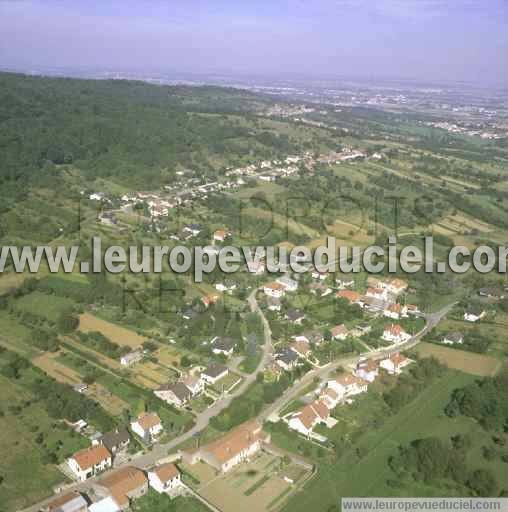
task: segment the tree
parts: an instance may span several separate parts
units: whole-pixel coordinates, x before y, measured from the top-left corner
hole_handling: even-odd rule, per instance
[[[494,476],[491,470],[485,469],[478,469],[473,472],[468,480],[467,485],[474,491],[476,495],[484,497],[492,497],[497,495],[498,489],[498,485]]]
[[[65,333],[69,333],[73,331],[77,328],[79,324],[79,320],[77,316],[72,313],[68,312],[63,312],[59,317],[57,321],[57,327],[60,332]]]

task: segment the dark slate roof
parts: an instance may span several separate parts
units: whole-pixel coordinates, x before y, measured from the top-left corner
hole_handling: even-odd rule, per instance
[[[212,363],[205,369],[203,373],[208,376],[214,378],[220,375],[225,371],[228,370],[227,366],[220,364]]]
[[[228,351],[235,347],[235,343],[232,338],[228,337],[219,337],[213,342],[212,347],[215,349],[226,351]]]
[[[128,431],[125,429],[117,429],[117,430],[109,432],[105,434],[100,438],[99,442],[105,446],[110,452],[115,448],[129,441],[130,437]]]
[[[298,354],[288,348],[286,349],[285,349],[281,352],[277,354],[276,359],[280,360],[286,364],[290,364],[295,361],[298,360]]]
[[[177,383],[163,385],[158,389],[161,391],[172,391],[179,400],[183,401],[188,400],[192,395],[191,391],[181,382],[175,382]]]

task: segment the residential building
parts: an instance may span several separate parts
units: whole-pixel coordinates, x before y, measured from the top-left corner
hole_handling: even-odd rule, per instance
[[[412,362],[412,361],[399,353],[395,353],[380,362],[380,367],[386,370],[389,374],[394,375],[400,374],[404,368]]]
[[[388,292],[386,288],[368,288],[365,295],[374,299],[385,301],[388,299]]]
[[[102,499],[93,504],[88,508],[89,512],[121,512],[122,509],[120,507],[113,497],[109,496]]]
[[[114,455],[118,452],[123,450],[127,448],[130,443],[130,436],[126,428],[122,428],[106,433],[95,442],[96,444],[100,444],[106,447],[110,453]]]
[[[335,390],[330,387],[326,387],[323,391],[319,397],[319,401],[323,402],[330,411],[334,409],[338,404],[340,400],[340,396]]]
[[[68,465],[78,481],[84,481],[96,475],[112,466],[112,455],[103,445],[97,445],[77,452],[68,459]]]
[[[464,320],[470,322],[476,322],[480,320],[486,315],[486,311],[476,308],[471,308],[473,309],[469,309],[464,312]]]
[[[288,292],[295,292],[298,288],[298,282],[285,275],[275,280],[277,281],[275,282],[283,286],[284,290]]]
[[[459,344],[463,344],[464,338],[462,333],[458,332],[452,332],[447,334],[443,337],[442,342],[444,344],[450,345]]]
[[[337,292],[336,297],[339,298],[345,299],[351,304],[359,304],[361,301],[362,296],[357,292],[352,290],[339,290],[341,291]]]
[[[263,290],[266,295],[270,297],[279,299],[283,297],[285,293],[286,288],[284,286],[277,282],[272,282],[265,285],[264,284]]]
[[[402,279],[398,278],[392,278],[387,281],[384,286],[387,288],[390,293],[397,295],[401,293],[407,289],[408,287],[408,282]]]
[[[215,231],[213,235],[213,240],[219,242],[224,242],[225,240],[229,235],[229,234],[226,230],[222,229],[219,229]]]
[[[182,382],[175,382],[177,383],[162,384],[158,389],[154,390],[154,394],[162,400],[170,404],[180,407],[184,406],[192,397],[193,395],[190,389]]]
[[[167,463],[157,466],[148,472],[149,485],[158,493],[167,493],[181,486],[182,484],[180,472],[174,463]]]
[[[217,355],[224,355],[228,357],[232,356],[236,344],[232,338],[228,337],[217,337],[212,340],[211,344],[212,348],[212,352]]]
[[[262,426],[255,421],[250,421],[235,428],[222,437],[196,450],[189,452],[183,452],[183,458],[185,462],[193,464],[201,460],[214,468],[221,473],[225,473],[240,463],[250,458],[262,449],[263,444],[270,442],[270,435],[262,431]]]
[[[412,336],[406,332],[400,325],[396,324],[392,324],[389,326],[385,327],[382,337],[385,341],[387,341],[398,344],[406,341]]]
[[[336,281],[336,285],[341,289],[353,287],[355,283],[354,279],[346,278],[337,278]]]
[[[140,361],[143,357],[143,352],[139,350],[135,351],[133,351],[121,357],[120,360],[121,365],[126,366],[128,366],[135,363],[136,362]]]
[[[298,354],[292,350],[287,348],[276,354],[276,362],[283,370],[289,371],[295,368],[298,362]]]
[[[148,492],[148,479],[143,471],[133,466],[127,466],[102,479],[97,483],[96,487],[99,493],[103,493],[112,497],[122,510],[126,509],[130,506],[130,502],[143,496]]]
[[[311,345],[315,346],[319,346],[320,344],[324,342],[324,335],[322,331],[318,329],[313,329],[304,332],[303,335],[308,341]]]
[[[295,342],[291,344],[290,349],[296,353],[299,357],[303,358],[307,358],[311,353],[311,351],[309,343],[304,341],[295,341]]]
[[[291,415],[291,416],[288,422],[288,427],[304,435],[309,436],[312,432],[315,426],[321,423],[325,423],[329,417],[329,410],[323,402],[316,401],[311,404],[303,407]]]
[[[418,307],[418,306],[411,304],[407,304],[406,306],[408,315],[417,315],[421,313],[419,308]]]
[[[268,296],[267,299],[267,304],[268,310],[273,311],[277,311],[278,313],[281,309],[281,302],[279,298]]]
[[[345,373],[332,380],[328,381],[327,386],[332,389],[337,393],[339,400],[362,393],[367,391],[368,387],[368,383],[364,380],[352,374]]]
[[[156,413],[143,413],[138,416],[137,420],[131,423],[131,427],[132,431],[140,437],[146,442],[151,442],[163,431],[163,427],[160,419]]]
[[[198,395],[204,391],[204,383],[200,376],[193,375],[189,375],[181,380],[181,381],[190,391],[193,397],[194,396]]]
[[[88,504],[84,497],[77,491],[66,493],[57,497],[42,508],[42,512],[88,512]]]
[[[331,329],[331,333],[332,339],[339,340],[345,340],[347,337],[349,333],[347,328],[346,328],[344,324],[341,324],[336,326]]]
[[[300,325],[305,318],[305,314],[303,311],[296,309],[289,309],[286,315],[286,319],[290,322],[295,324]]]
[[[201,377],[203,381],[207,384],[212,385],[221,379],[228,375],[229,371],[228,367],[224,365],[216,363],[212,363],[202,372]]]
[[[397,303],[393,303],[388,305],[385,309],[383,313],[385,317],[391,318],[397,320],[404,317],[408,317],[408,310],[406,306]]]
[[[370,359],[361,359],[357,364],[355,371],[355,375],[368,382],[372,383],[376,379],[379,374],[379,366],[376,360]]]

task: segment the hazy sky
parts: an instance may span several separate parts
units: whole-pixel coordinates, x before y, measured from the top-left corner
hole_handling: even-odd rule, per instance
[[[298,73],[317,78],[324,76],[347,76],[377,78],[412,78],[420,80],[460,80],[508,83],[508,0],[166,0],[0,0],[0,66],[31,68],[52,66],[63,67],[85,67],[140,71],[222,72],[263,74]]]

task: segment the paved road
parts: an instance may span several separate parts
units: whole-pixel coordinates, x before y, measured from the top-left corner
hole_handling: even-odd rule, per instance
[[[395,346],[367,352],[354,356],[337,360],[322,367],[310,371],[291,387],[278,399],[272,404],[261,412],[258,418],[262,422],[273,416],[277,416],[282,409],[293,400],[300,396],[307,386],[311,384],[315,378],[323,379],[340,367],[344,367],[355,364],[363,357],[378,359],[387,357],[395,353],[407,350],[413,348],[421,339],[426,334],[436,326],[441,320],[453,307],[456,303],[451,303],[437,312],[425,315],[426,323],[425,327],[419,332],[403,343]]]
[[[197,435],[207,427],[211,418],[216,416],[229,405],[234,398],[241,396],[254,381],[258,372],[262,370],[272,359],[273,349],[271,331],[269,324],[258,305],[256,298],[258,289],[254,289],[247,299],[251,311],[259,313],[262,319],[264,332],[263,354],[260,362],[255,372],[246,376],[243,382],[230,394],[220,399],[212,406],[197,416],[195,425],[188,431],[167,443],[154,446],[151,451],[138,457],[115,468],[130,465],[145,469],[154,465],[161,459],[167,457],[168,453],[182,443]],[[289,402],[299,396],[306,387],[311,384],[314,378],[323,378],[340,367],[356,363],[361,357],[380,358],[414,347],[427,332],[437,325],[440,321],[452,308],[455,304],[450,304],[439,311],[425,316],[426,322],[424,329],[412,337],[406,342],[397,346],[368,352],[352,357],[335,361],[323,367],[312,370],[306,374],[272,404],[264,409],[258,416],[258,421],[264,421],[281,410]],[[82,483],[69,486],[66,490],[77,490],[81,492],[87,492],[98,479],[102,477],[107,473],[103,473],[100,477],[88,480]],[[52,500],[54,496],[28,508],[23,512],[38,512],[40,508]]]
[[[154,466],[158,460],[167,457],[168,453],[182,443],[197,435],[207,427],[210,420],[230,405],[231,401],[235,398],[241,396],[251,384],[255,381],[257,373],[263,370],[266,365],[271,361],[273,350],[271,332],[269,324],[258,305],[256,298],[257,289],[254,289],[247,299],[251,311],[259,313],[263,321],[264,339],[262,357],[256,370],[252,373],[245,376],[243,382],[235,388],[233,392],[223,397],[214,403],[214,405],[207,409],[196,417],[196,423],[191,429],[167,443],[155,445],[151,451],[115,467],[115,470],[127,465],[131,465],[143,469]],[[75,490],[82,492],[87,492],[98,479],[103,477],[106,473],[102,473],[99,478],[90,479],[85,482],[66,487],[66,491]],[[40,508],[46,504],[54,498],[54,496],[37,504],[25,509],[25,512],[38,512]]]

